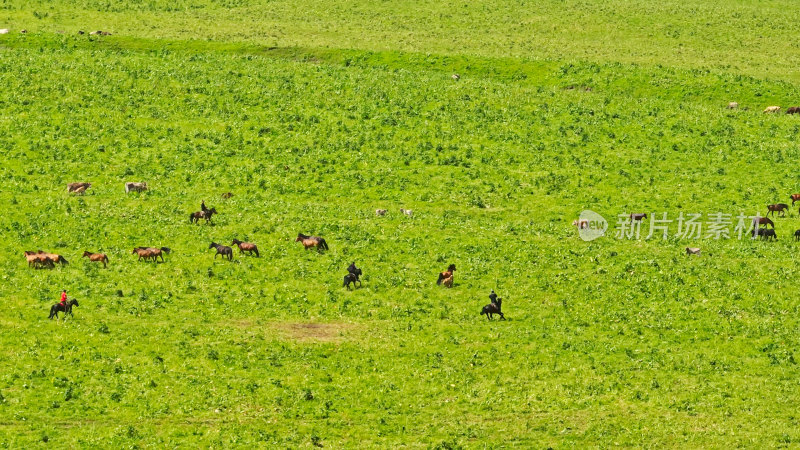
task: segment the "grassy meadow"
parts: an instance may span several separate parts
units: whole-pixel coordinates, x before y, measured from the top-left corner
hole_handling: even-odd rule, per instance
[[[792,447],[800,442],[798,343],[798,210],[775,219],[778,242],[703,239],[623,240],[612,237],[618,213],[758,213],[800,191],[798,116],[761,113],[767,105],[800,105],[800,50],[791,35],[797,14],[786,1],[492,2],[473,3],[224,1],[0,1],[0,75],[0,229],[6,245],[0,248],[0,327],[0,446],[11,448],[63,447],[546,448],[633,446],[684,447]],[[599,212],[610,222],[609,236],[584,243],[571,223],[584,208]],[[211,241],[228,245],[236,238],[258,244],[261,258],[235,254],[233,263],[214,258]],[[50,270],[29,269],[22,251],[39,249],[63,254],[71,264]],[[81,303],[68,321],[46,319],[62,288]],[[479,313],[492,288],[501,296],[508,321],[488,321]],[[139,263],[131,252],[135,246],[171,247],[164,263]],[[352,261],[364,270],[363,287],[349,292],[340,286]],[[297,232],[324,236],[330,252],[303,251]],[[188,223],[202,200],[219,211],[212,225]],[[436,276],[453,262],[457,267],[453,289],[436,286]],[[80,257],[84,250],[108,253],[108,269]],[[67,182],[93,182],[83,197],[66,193]],[[123,183],[146,180],[150,191],[125,194]],[[686,246],[702,247],[701,257],[686,257]],[[114,33],[103,37],[76,34],[97,29]]]

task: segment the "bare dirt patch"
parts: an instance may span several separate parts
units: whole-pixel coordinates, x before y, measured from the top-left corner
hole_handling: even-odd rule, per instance
[[[352,333],[356,330],[357,326],[354,324],[339,322],[327,322],[323,323],[307,322],[284,322],[282,323],[276,323],[272,326],[286,339],[309,342],[341,342],[347,340]]]

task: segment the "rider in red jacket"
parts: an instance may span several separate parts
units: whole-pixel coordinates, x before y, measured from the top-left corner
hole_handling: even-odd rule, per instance
[[[67,302],[67,297],[66,290],[62,290],[61,294],[60,303],[63,306],[65,306]]]

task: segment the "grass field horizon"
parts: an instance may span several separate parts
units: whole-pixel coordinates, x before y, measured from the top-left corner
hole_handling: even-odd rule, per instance
[[[0,295],[5,301],[0,373],[0,445],[7,447],[391,447],[466,448],[615,446],[784,447],[800,442],[794,405],[798,397],[798,245],[791,236],[800,226],[797,207],[774,219],[778,242],[743,239],[615,239],[612,232],[620,213],[766,214],[766,207],[800,191],[798,118],[783,111],[798,104],[797,46],[789,39],[794,13],[787,2],[737,2],[711,18],[722,2],[541,2],[513,7],[511,2],[422,4],[375,2],[313,4],[276,1],[8,2],[0,4],[0,65],[0,204],[5,206],[0,222],[7,245],[0,249]],[[585,243],[571,224],[587,208],[609,220],[609,236]],[[261,258],[234,254],[234,262],[221,261],[208,246],[237,239],[258,243]],[[39,249],[63,254],[70,264],[47,271],[28,268],[22,251]],[[81,302],[71,320],[48,321],[46,315],[62,288]],[[506,321],[488,321],[479,314],[493,288],[502,298]],[[170,247],[165,263],[140,263],[130,251],[137,246]],[[361,289],[342,289],[342,278],[353,261],[365,271]],[[297,232],[324,236],[329,252],[303,251]],[[212,225],[188,223],[202,201],[220,212]],[[436,276],[453,262],[457,267],[453,289],[436,286]],[[108,269],[80,257],[84,250],[108,253]],[[66,193],[67,182],[93,182],[82,197]],[[123,183],[147,181],[148,192],[125,194]],[[112,36],[76,35],[78,30],[111,30]],[[702,247],[700,257],[685,256],[685,247]],[[770,104],[784,107],[780,114],[761,113]]]

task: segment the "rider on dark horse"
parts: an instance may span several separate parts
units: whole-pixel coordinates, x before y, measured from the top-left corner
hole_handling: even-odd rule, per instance
[[[66,309],[67,297],[67,295],[66,290],[62,290],[60,300],[60,306]]]
[[[206,211],[207,213],[208,209],[205,204],[203,199],[201,202],[201,211],[205,213]]]
[[[497,304],[496,303],[497,298],[497,294],[492,290],[489,296],[491,303]]]

